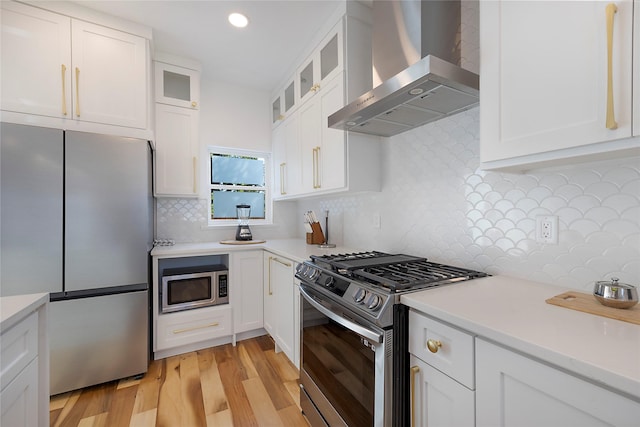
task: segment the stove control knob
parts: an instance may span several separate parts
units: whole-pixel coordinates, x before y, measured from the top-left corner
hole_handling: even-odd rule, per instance
[[[306,276],[311,280],[315,280],[320,273],[318,269],[312,267],[308,267],[308,269],[306,272]]]
[[[368,298],[365,303],[369,309],[374,310],[378,309],[382,303],[382,299],[377,295],[373,294],[371,294]]]
[[[360,304],[364,302],[365,297],[367,296],[367,292],[362,288],[358,288],[358,290],[354,293],[353,298],[355,302]]]
[[[325,278],[324,282],[324,286],[328,288],[332,287],[332,284],[333,286],[335,279],[331,276],[329,276]]]

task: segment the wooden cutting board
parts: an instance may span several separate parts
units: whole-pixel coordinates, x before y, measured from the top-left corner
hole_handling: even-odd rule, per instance
[[[235,245],[244,245],[259,244],[264,243],[267,241],[265,240],[251,240],[247,241],[229,240],[224,240],[219,242],[222,244]]]
[[[546,300],[547,303],[575,310],[623,321],[640,325],[640,304],[627,309],[622,309],[605,306],[598,302],[593,295],[579,292],[570,291],[555,296]]]

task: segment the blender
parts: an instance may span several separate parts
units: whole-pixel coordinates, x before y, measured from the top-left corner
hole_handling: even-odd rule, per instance
[[[238,222],[238,225],[236,233],[236,240],[241,241],[248,241],[252,240],[252,235],[248,224],[250,216],[251,206],[246,204],[240,204],[236,206]]]

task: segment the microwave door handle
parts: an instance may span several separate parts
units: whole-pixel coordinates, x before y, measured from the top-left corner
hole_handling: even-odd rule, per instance
[[[307,302],[324,315],[330,319],[352,331],[366,338],[371,341],[379,343],[383,343],[383,335],[377,332],[373,331],[340,316],[315,301],[311,295],[302,287],[300,287],[300,292]]]

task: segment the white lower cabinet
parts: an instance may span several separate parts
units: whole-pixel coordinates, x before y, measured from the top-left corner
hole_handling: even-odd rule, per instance
[[[640,403],[548,365],[478,338],[476,344],[476,404],[477,408],[476,417],[477,425],[489,427],[500,426],[556,426],[560,427],[619,426],[636,426],[640,417]]]
[[[29,427],[38,425],[38,412],[34,410],[38,399],[38,359],[37,357],[30,362],[30,364],[0,393],[1,407],[0,425],[15,427]]]
[[[475,421],[475,393],[441,372],[434,368],[411,353],[410,357],[411,375],[411,417],[413,426],[473,426]]]
[[[23,427],[43,427],[49,425],[49,358],[47,324],[48,320],[48,294],[45,300],[29,312],[14,316],[25,316],[12,325],[3,324],[0,336],[0,426]],[[31,295],[2,298],[13,299],[10,303],[3,302],[1,310],[10,311],[11,303],[21,304],[21,300],[28,299]]]
[[[474,337],[469,334],[411,310],[409,314],[409,345],[411,377],[411,426],[473,426],[475,422],[474,377]]]
[[[157,339],[156,350],[163,350],[226,336],[232,335],[231,307],[227,305],[207,308],[203,308],[161,315],[158,315],[156,326],[156,335]]]
[[[230,276],[234,282],[242,285],[240,286],[234,286],[230,294],[231,304],[233,308],[233,317],[234,321],[233,334],[259,329],[263,327],[263,296],[262,292],[263,284],[263,251],[249,251],[235,252],[230,254]]]
[[[264,252],[264,327],[274,340],[276,352],[283,351],[292,362],[296,364],[296,334],[299,334],[299,326],[295,321],[295,306],[294,261],[269,252]]]

